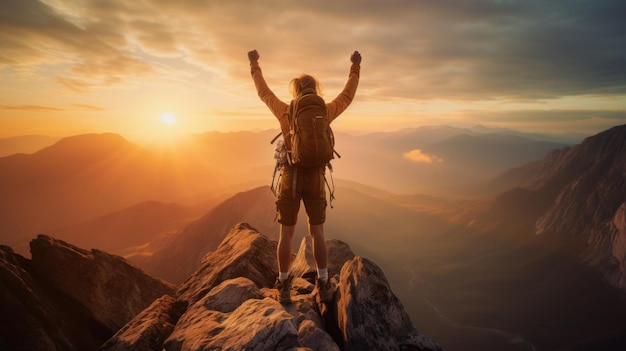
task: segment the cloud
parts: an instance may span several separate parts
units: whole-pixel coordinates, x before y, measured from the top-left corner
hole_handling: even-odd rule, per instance
[[[403,154],[404,158],[412,162],[419,163],[425,163],[429,164],[436,163],[442,163],[443,159],[437,156],[423,153],[420,149],[415,149],[410,151]]]
[[[150,0],[139,2],[118,0],[73,2],[58,0],[0,0],[0,67],[55,65],[58,69],[53,79],[75,91],[87,91],[98,86],[141,84],[149,80],[178,82],[209,73],[211,82],[228,87],[249,82],[246,51],[257,48],[261,54],[261,62],[270,86],[286,87],[290,78],[304,72],[318,76],[328,91],[342,89],[351,52],[357,48],[363,54],[361,94],[367,100],[389,101],[526,99],[536,100],[583,95],[626,95],[626,23],[622,17],[626,10],[626,2],[621,0],[525,1],[467,0],[323,1],[309,2],[270,0],[264,2],[201,0],[164,1]]]
[[[105,109],[101,107],[92,105],[82,104],[72,104],[71,106],[76,109],[86,111],[104,111]]]
[[[58,108],[56,107],[37,105],[0,105],[0,110],[11,111],[45,111],[52,112],[65,111],[65,109]]]

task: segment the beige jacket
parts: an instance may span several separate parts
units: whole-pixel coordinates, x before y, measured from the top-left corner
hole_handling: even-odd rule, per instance
[[[289,131],[289,105],[277,98],[268,86],[263,77],[261,69],[258,62],[250,62],[251,74],[255,84],[260,99],[268,106],[272,113],[276,116],[280,123],[282,131]],[[329,103],[326,103],[329,121],[330,123],[341,114],[351,103],[355,95],[359,80],[360,68],[360,64],[351,64],[348,80],[342,92],[333,100]]]

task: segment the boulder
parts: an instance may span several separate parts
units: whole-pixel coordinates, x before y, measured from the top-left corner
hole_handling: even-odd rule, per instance
[[[336,297],[337,322],[343,338],[343,350],[351,351],[376,350],[441,350],[440,346],[416,330],[409,316],[404,309],[401,303],[391,290],[382,270],[374,263],[364,258],[357,256],[351,261],[346,263],[340,273],[338,293]]]
[[[264,297],[259,288],[250,279],[242,277],[238,277],[233,279],[225,281],[210,291],[202,300],[206,309],[227,313],[232,312],[244,302],[250,299],[263,299]]]
[[[170,351],[228,350],[286,350],[300,346],[298,339],[298,333],[291,317],[276,300],[269,298],[261,299],[250,299],[243,302],[240,306],[230,313],[225,313],[207,309],[204,300],[200,300],[190,307],[186,313],[181,317],[172,334],[165,342],[165,350]]]
[[[317,275],[317,269],[312,250],[312,240],[310,236],[305,236],[302,240],[300,246],[291,266],[290,273],[295,277],[301,277],[313,282]],[[355,256],[348,244],[342,241],[334,239],[326,240],[328,255],[328,266],[329,276],[339,274],[344,263],[350,260]]]
[[[181,315],[186,309],[186,305],[178,301],[169,295],[165,295],[156,300],[147,308],[136,316],[121,329],[111,338],[100,347],[99,351],[144,351],[161,350],[165,340],[172,332],[174,327]]]
[[[300,324],[298,331],[299,338],[303,346],[304,346],[312,350],[337,351],[341,351],[339,347],[332,338],[319,324],[307,319]]]

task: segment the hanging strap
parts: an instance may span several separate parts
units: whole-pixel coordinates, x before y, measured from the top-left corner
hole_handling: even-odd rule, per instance
[[[278,178],[278,180],[275,184],[276,177],[277,172],[281,169],[281,165],[277,162],[273,173],[271,185],[271,190],[274,196],[277,197],[278,197],[277,192],[277,187],[274,185],[276,184],[280,184],[280,180],[282,176],[282,172],[280,172]]]
[[[271,140],[270,144],[274,144],[279,137],[283,134],[282,131]]]
[[[329,191],[329,200],[330,198],[329,204],[332,210],[333,206],[333,201],[335,198],[334,193],[335,189],[334,180],[332,176],[333,169],[331,164],[330,162],[326,165],[329,170],[330,180],[331,178],[332,189],[326,177],[326,173],[324,170],[323,177],[324,175],[324,180]]]

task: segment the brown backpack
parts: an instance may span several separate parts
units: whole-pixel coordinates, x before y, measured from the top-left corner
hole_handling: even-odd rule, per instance
[[[334,136],[329,124],[326,107],[324,100],[312,90],[305,90],[300,96],[291,103],[289,116],[290,122],[290,129],[289,134],[286,138],[290,152],[291,164],[300,167],[325,167],[334,157]]]

